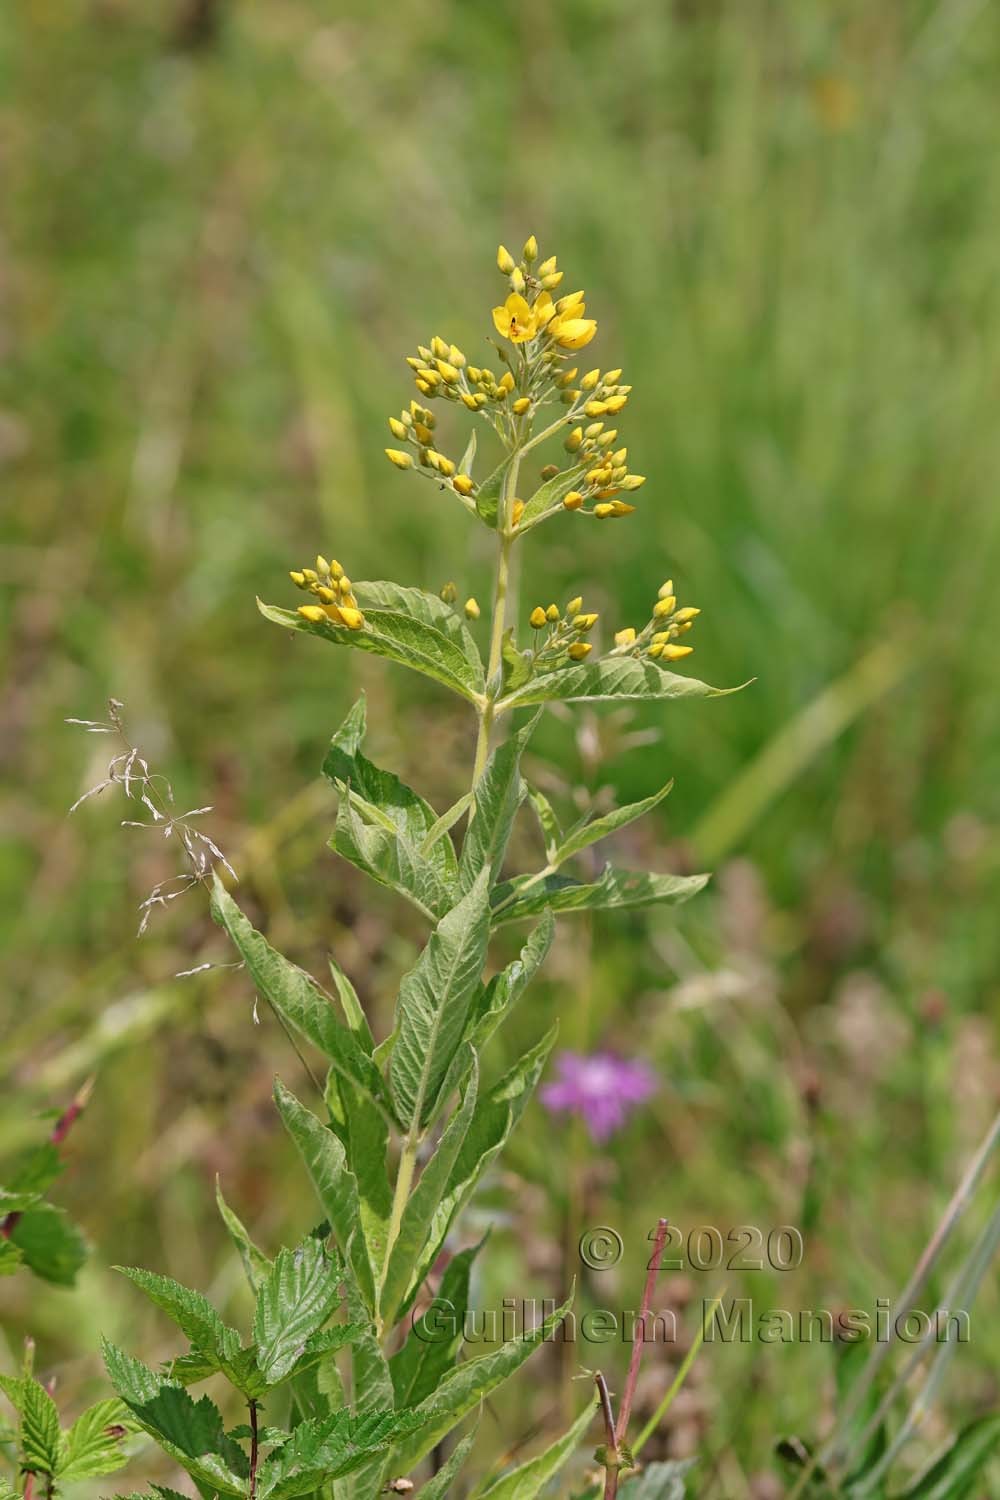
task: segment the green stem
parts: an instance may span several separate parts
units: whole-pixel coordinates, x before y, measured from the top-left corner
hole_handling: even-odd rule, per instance
[[[392,1250],[398,1238],[403,1216],[413,1183],[418,1147],[416,1123],[404,1139],[398,1166],[392,1206],[387,1230],[380,1290],[384,1284]],[[381,1332],[381,1318],[379,1318],[379,1327]]]
[[[505,477],[498,507],[498,525],[499,543],[493,605],[490,645],[486,676],[486,697],[479,715],[479,725],[473,773],[473,786],[478,782],[487,760],[491,730],[496,716],[496,704],[499,697],[503,640],[505,632],[511,595],[511,555],[514,539],[511,524],[511,512],[520,468],[521,450],[515,450]]]

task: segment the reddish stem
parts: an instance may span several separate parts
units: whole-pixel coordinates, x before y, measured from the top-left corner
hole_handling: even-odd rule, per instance
[[[248,1403],[250,1420],[251,1436],[250,1470],[249,1477],[249,1500],[256,1500],[257,1480],[257,1473],[259,1461],[258,1407],[256,1401],[252,1400]]]
[[[610,1395],[605,1378],[601,1372],[596,1372],[595,1379],[605,1430],[605,1467],[604,1500],[615,1500],[617,1493],[619,1469],[619,1455],[616,1437],[614,1415]]]
[[[654,1251],[650,1262],[643,1294],[640,1317],[642,1335],[638,1339],[633,1336],[632,1351],[615,1433],[616,1443],[621,1444],[626,1438],[639,1372],[645,1340],[645,1318],[650,1311],[668,1230],[668,1219],[659,1218],[654,1243]]]
[[[86,1107],[92,1091],[94,1080],[90,1078],[78,1092],[69,1105],[56,1121],[49,1136],[50,1143],[57,1148],[63,1144],[70,1131]],[[13,1212],[6,1215],[0,1222],[0,1238],[10,1239],[21,1217],[21,1212]]]

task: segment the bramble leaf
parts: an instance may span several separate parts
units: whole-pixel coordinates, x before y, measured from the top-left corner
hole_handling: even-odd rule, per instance
[[[320,1331],[340,1301],[336,1263],[330,1261],[321,1243],[312,1237],[294,1250],[282,1249],[258,1291],[253,1330],[257,1364],[268,1385],[276,1385],[288,1375],[297,1362],[308,1339]]]
[[[270,1454],[258,1470],[257,1492],[262,1500],[290,1500],[296,1496],[314,1492],[331,1480],[348,1474],[419,1426],[422,1419],[412,1412],[381,1411],[355,1415],[345,1409],[322,1419],[309,1419],[299,1424],[286,1443]]]
[[[663,903],[676,904],[687,900],[704,888],[710,877],[706,875],[685,876],[616,870],[608,864],[597,881],[588,883],[553,874],[541,876],[522,876],[496,887],[494,893],[493,925],[498,926],[537,914],[546,909],[553,911],[604,910],[642,907]]]
[[[115,1398],[110,1398],[93,1405],[77,1419],[66,1433],[59,1476],[61,1483],[112,1473],[124,1466],[128,1459],[122,1444],[133,1424],[123,1404]]]
[[[225,1325],[215,1309],[201,1293],[185,1287],[170,1278],[140,1268],[116,1267],[177,1325],[186,1336],[196,1354],[209,1357],[215,1368],[230,1371],[241,1350],[241,1340],[238,1331]]]
[[[23,1381],[21,1401],[21,1467],[28,1472],[58,1476],[62,1454],[62,1436],[57,1408],[52,1398],[41,1384],[32,1378]]]
[[[391,1058],[390,1087],[399,1117],[408,1128],[413,1121],[421,1128],[432,1117],[442,1083],[463,1037],[485,960],[489,934],[488,871],[484,870],[461,901],[439,922],[413,968],[402,978],[397,1005],[398,1037]]]
[[[354,631],[327,621],[317,623],[306,619],[295,611],[267,605],[258,600],[258,607],[264,617],[288,629],[318,636],[335,644],[370,652],[394,661],[433,679],[469,701],[475,701],[483,690],[481,669],[477,672],[459,645],[444,632],[411,615],[380,609],[366,610],[364,628]]]
[[[500,1477],[492,1483],[475,1491],[475,1500],[535,1500],[549,1481],[557,1475],[579,1446],[596,1415],[595,1403],[591,1400],[568,1430],[543,1452]]]
[[[87,1247],[82,1233],[62,1209],[46,1202],[39,1202],[25,1210],[18,1219],[10,1234],[10,1241],[21,1254],[24,1262],[39,1278],[60,1286],[72,1286],[87,1256]]]
[[[696,679],[669,672],[652,660],[623,656],[600,659],[592,663],[568,664],[537,674],[522,686],[510,692],[497,704],[499,712],[524,706],[559,701],[659,700],[676,698],[721,696],[740,689],[717,689]]]

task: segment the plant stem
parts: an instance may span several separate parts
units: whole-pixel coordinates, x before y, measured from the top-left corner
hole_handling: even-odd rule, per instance
[[[256,1500],[257,1478],[257,1473],[259,1462],[258,1406],[256,1400],[250,1400],[248,1405],[251,1433],[251,1444],[249,1482],[249,1500]]]
[[[605,1467],[604,1500],[614,1500],[617,1493],[619,1469],[619,1457],[613,1408],[605,1378],[601,1372],[596,1372],[595,1379],[605,1430],[605,1444],[604,1461]]]
[[[387,1232],[383,1264],[382,1286],[388,1269],[391,1252],[398,1238],[403,1216],[412,1186],[415,1172],[418,1144],[415,1124],[404,1140],[397,1170],[393,1200]],[[379,1330],[381,1333],[381,1317],[379,1317]]]
[[[520,467],[521,451],[515,449],[504,480],[498,506],[497,525],[499,540],[491,626],[491,635],[486,677],[486,696],[479,718],[479,726],[473,772],[473,786],[477,783],[485,766],[488,754],[490,735],[495,716],[495,706],[500,694],[503,638],[506,628],[511,577],[511,555],[514,538],[511,525],[511,515]]]
[[[646,1317],[650,1309],[664,1249],[668,1228],[668,1219],[661,1217],[658,1221],[653,1253],[649,1266],[640,1311],[641,1338],[633,1338],[630,1361],[616,1429],[616,1439],[619,1444],[626,1438],[639,1372],[645,1339]]]

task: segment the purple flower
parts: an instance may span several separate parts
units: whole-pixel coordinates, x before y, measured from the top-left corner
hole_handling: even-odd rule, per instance
[[[587,1055],[563,1051],[556,1058],[556,1079],[540,1090],[542,1104],[551,1112],[571,1112],[583,1119],[595,1143],[604,1143],[624,1125],[629,1112],[652,1095],[657,1087],[657,1076],[645,1061],[624,1059],[611,1052],[602,1051]]]

